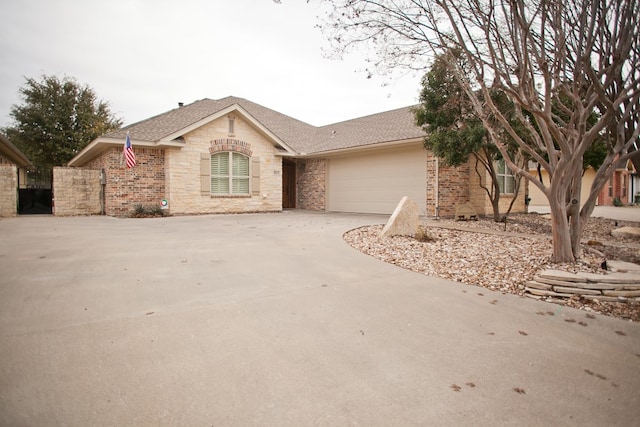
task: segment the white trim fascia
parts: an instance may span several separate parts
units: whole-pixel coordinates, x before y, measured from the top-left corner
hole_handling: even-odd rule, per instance
[[[120,146],[124,147],[124,139],[120,138],[103,138],[99,137],[90,143],[84,148],[73,158],[66,164],[71,167],[75,166],[79,163],[83,164],[87,161],[93,158],[108,148],[114,146]],[[165,147],[182,147],[186,144],[174,141],[160,143],[160,142],[137,140],[131,139],[131,143],[134,149],[137,147],[160,148]]]
[[[392,141],[380,143],[375,143],[353,147],[330,150],[310,153],[300,153],[297,157],[304,158],[328,157],[357,152],[365,152],[378,150],[402,145],[423,144],[424,138],[420,137],[418,138],[413,138],[404,140]]]

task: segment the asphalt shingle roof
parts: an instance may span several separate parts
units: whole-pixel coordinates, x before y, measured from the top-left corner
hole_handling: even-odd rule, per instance
[[[415,124],[411,106],[320,127],[316,127],[245,99],[236,97],[227,97],[219,100],[203,99],[125,127],[103,136],[105,137],[123,139],[128,131],[132,139],[151,141],[157,141],[188,127],[235,104],[239,105],[255,119],[299,154],[310,154],[387,142],[411,139],[423,137],[425,133]]]

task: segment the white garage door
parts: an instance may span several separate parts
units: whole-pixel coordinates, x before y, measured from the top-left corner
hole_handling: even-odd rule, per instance
[[[416,203],[422,213],[426,207],[426,152],[421,145],[415,145],[411,147],[399,147],[380,150],[368,153],[335,158],[330,158],[328,164],[328,211],[344,212],[375,213],[389,214],[393,212],[398,203],[403,196],[407,196]]]

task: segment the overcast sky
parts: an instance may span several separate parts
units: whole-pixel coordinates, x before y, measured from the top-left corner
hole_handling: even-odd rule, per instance
[[[219,99],[230,95],[242,97],[314,125],[322,125],[415,104],[418,96],[420,75],[399,77],[386,86],[382,77],[366,78],[364,60],[354,55],[340,60],[325,59],[322,50],[327,44],[316,24],[320,12],[317,2],[309,4],[304,0],[283,0],[278,4],[271,0],[0,0],[0,14],[3,24],[0,46],[0,127],[11,124],[9,113],[12,105],[22,103],[18,91],[28,76],[39,80],[42,75],[69,76],[92,88],[100,99],[108,102],[114,114],[130,124],[175,108],[178,102],[190,103],[203,98]]]

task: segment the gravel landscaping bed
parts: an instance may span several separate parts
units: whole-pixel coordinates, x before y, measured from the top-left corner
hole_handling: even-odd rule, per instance
[[[408,236],[397,236],[383,239],[378,236],[384,224],[358,228],[344,234],[344,240],[357,250],[382,260],[416,272],[512,294],[524,295],[524,283],[532,279],[537,272],[546,269],[553,269],[574,272],[584,271],[605,274],[600,265],[604,259],[640,263],[640,241],[632,238],[617,238],[610,235],[612,229],[624,226],[640,227],[640,223],[591,217],[583,234],[583,256],[577,263],[555,264],[550,262],[552,252],[551,241],[551,224],[548,216],[535,214],[517,214],[509,217],[506,225],[486,218],[475,221],[431,220],[425,223],[432,241],[422,242]],[[640,321],[640,301],[616,302],[596,302],[576,297],[568,300],[549,299],[553,302],[565,304],[580,309],[633,320]]]

